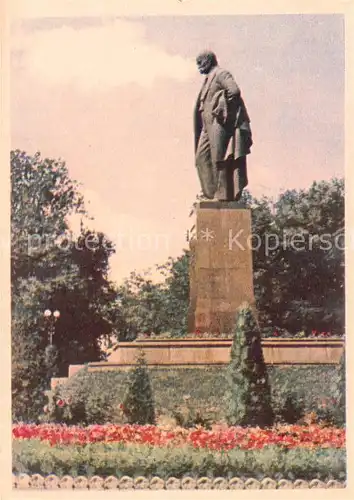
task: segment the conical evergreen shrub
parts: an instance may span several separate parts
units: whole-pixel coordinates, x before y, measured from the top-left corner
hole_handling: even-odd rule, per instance
[[[245,304],[239,309],[234,330],[234,334],[231,352],[231,358],[226,373],[228,388],[226,392],[226,415],[229,425],[254,426],[267,427],[272,425],[274,421],[274,415],[271,404],[271,394],[267,371],[262,351],[260,332],[253,312],[249,304]]]
[[[155,423],[155,415],[153,394],[149,374],[146,363],[145,356],[142,350],[138,354],[136,366],[131,371],[126,392],[123,402],[123,411],[129,423],[142,425]]]

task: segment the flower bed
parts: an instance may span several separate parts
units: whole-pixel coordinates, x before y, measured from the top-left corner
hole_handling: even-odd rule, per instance
[[[214,426],[213,430],[207,430],[203,428],[186,429],[178,427],[167,428],[150,425],[143,426],[135,425],[94,425],[86,427],[58,425],[52,424],[35,425],[19,424],[13,427],[13,437],[17,440],[37,440],[47,442],[51,445],[83,445],[95,443],[103,443],[144,444],[162,447],[190,446],[194,448],[204,448],[212,450],[230,450],[236,448],[246,450],[261,449],[270,446],[277,446],[288,449],[299,448],[345,448],[345,429],[312,425],[306,426],[294,425],[280,426],[270,429]]]
[[[344,335],[333,334],[331,331],[322,331],[314,329],[310,331],[301,331],[293,333],[281,328],[267,328],[262,330],[262,338],[265,339],[311,339],[315,340],[332,339],[343,339]],[[192,339],[233,339],[233,333],[226,334],[219,332],[203,332],[197,329],[195,332],[189,332],[182,336],[177,337],[171,333],[167,332],[158,334],[152,333],[139,333],[135,341],[158,340]],[[111,352],[114,348],[114,346],[106,350],[107,353]]]

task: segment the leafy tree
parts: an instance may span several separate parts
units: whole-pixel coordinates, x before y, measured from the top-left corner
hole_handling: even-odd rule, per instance
[[[43,303],[49,297],[50,291],[48,284],[44,284],[34,278],[22,280],[18,286],[18,293],[12,293],[12,409],[14,418],[22,420],[35,420],[45,402],[44,392],[48,387],[49,380],[48,375],[48,368],[45,361],[45,351],[48,341],[42,319]]]
[[[269,251],[270,234],[274,234],[275,230],[274,220],[274,216],[272,212],[272,201],[268,198],[264,197],[259,200],[253,198],[249,195],[245,203],[252,209],[252,233],[253,237],[252,241],[253,247],[253,275],[254,291],[257,304],[258,318],[262,327],[271,327],[274,319],[274,310],[277,306],[278,300],[274,285],[279,268],[279,263],[275,257],[274,251]]]
[[[139,333],[144,333],[149,334],[153,333],[158,334],[164,331],[164,302],[165,298],[162,285],[161,283],[154,283],[148,273],[142,274],[132,272],[129,278],[117,289],[117,298],[119,307],[123,314],[117,318],[116,329],[119,333],[119,340],[132,340],[136,338]]]
[[[123,403],[123,410],[130,424],[155,424],[155,415],[153,394],[145,358],[143,351],[140,351],[137,357],[136,366],[132,369]]]
[[[183,336],[187,330],[187,319],[189,303],[189,267],[190,255],[189,251],[184,250],[181,256],[177,258],[170,258],[164,265],[159,267],[160,270],[165,277],[164,288],[165,299],[164,304],[165,315],[164,316],[166,323],[165,331],[169,332],[174,336]]]
[[[273,214],[271,218],[270,203],[262,204],[258,202],[256,209],[253,209],[253,232],[262,235],[262,247],[254,251],[255,291],[262,326],[269,324],[275,325],[293,332],[303,330],[310,334],[312,329],[330,331],[341,335],[344,330],[344,253],[341,247],[343,243],[344,205],[344,184],[342,180],[334,179],[329,182],[314,182],[309,190],[287,191],[281,195],[273,207]],[[272,245],[266,246],[266,238],[273,238]]]
[[[85,214],[83,199],[78,190],[78,184],[69,178],[67,167],[64,162],[51,159],[42,159],[39,152],[31,157],[24,152],[17,150],[11,152],[11,254],[12,264],[11,268],[12,284],[15,291],[20,279],[35,276],[41,279],[57,275],[54,266],[48,266],[43,257],[54,259],[60,258],[61,262],[65,261],[66,253],[62,247],[62,252],[58,252],[58,239],[64,235],[69,235],[67,219],[72,213]]]
[[[48,360],[46,364],[46,353],[49,325],[42,314],[46,308],[60,310],[61,315],[55,326],[53,341],[57,352],[54,360],[52,355],[50,371],[66,377],[69,363],[80,363],[101,359],[99,337],[111,332],[115,317],[115,292],[108,278],[108,260],[114,250],[103,234],[93,232],[85,228],[83,221],[78,239],[70,232],[68,218],[75,214],[85,219],[86,214],[77,183],[71,180],[65,163],[59,160],[42,159],[38,152],[32,157],[18,150],[11,153],[12,206],[11,221],[12,326],[12,390],[14,419],[35,420],[44,402],[43,390],[49,385]]]
[[[102,354],[99,341],[101,337],[111,335],[115,323],[120,313],[116,303],[116,291],[112,283],[108,280],[109,258],[113,250],[109,241],[105,241],[104,234],[85,230],[79,237],[71,249],[71,260],[76,269],[75,277],[68,276],[63,285],[53,289],[50,304],[61,311],[61,315],[56,325],[55,343],[59,350],[59,375],[66,375],[68,364],[78,364],[101,359]],[[90,240],[96,243],[90,247],[86,244]]]
[[[179,258],[169,258],[165,264],[156,267],[164,279],[162,282],[153,282],[148,272],[144,274],[132,273],[118,289],[117,294],[119,306],[121,313],[117,318],[116,329],[119,333],[119,340],[132,340],[140,333],[152,334],[168,333],[174,336],[185,335],[187,327],[187,316],[189,300],[189,252],[185,251]]]
[[[271,394],[266,367],[262,351],[260,333],[252,309],[246,304],[239,308],[231,351],[231,357],[226,376],[228,384],[228,390],[226,394],[226,412],[228,423],[232,425],[255,426],[272,426],[274,419],[274,415],[271,404]]]

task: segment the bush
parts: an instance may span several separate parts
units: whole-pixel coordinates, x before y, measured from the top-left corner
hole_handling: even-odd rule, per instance
[[[318,417],[330,425],[339,426],[345,426],[346,420],[346,356],[344,350],[339,364],[336,370],[331,387],[333,396],[330,398],[323,398],[321,402],[319,410],[317,412]]]
[[[213,423],[217,421],[218,414],[220,411],[220,407],[206,407],[202,409],[195,407],[195,402],[194,404],[189,402],[189,396],[187,399],[185,395],[184,400],[184,404],[175,407],[172,411],[172,415],[175,421],[177,426],[188,428],[196,427],[197,426],[201,426],[207,429],[211,429]]]
[[[274,446],[258,450],[248,450],[234,449],[220,453],[215,451],[196,449],[188,446],[179,448],[153,447],[142,445],[130,445],[97,443],[84,446],[51,446],[46,443],[33,440],[26,441],[14,441],[13,452],[13,473],[20,473],[48,475],[54,473],[59,476],[69,474],[73,476],[84,475],[92,476],[97,474],[103,477],[111,475],[119,477],[126,475],[134,477],[142,475],[147,477],[158,476],[164,479],[173,476],[181,479],[184,475],[218,477],[255,477],[259,479],[266,477],[292,479],[311,479],[316,478],[324,480],[345,478],[346,464],[345,449],[307,449],[303,448],[287,450]]]
[[[149,375],[143,351],[140,352],[137,358],[137,364],[131,371],[126,392],[123,403],[123,412],[129,423],[142,425],[155,423],[155,414],[153,396]]]
[[[292,394],[288,395],[287,394],[284,404],[280,407],[279,416],[280,421],[286,423],[290,424],[294,424],[300,420],[304,415],[304,407],[301,400],[299,402]]]
[[[47,398],[47,403],[44,408],[44,414],[39,417],[42,422],[66,422],[71,419],[67,413],[67,409],[65,400],[61,398],[58,385],[54,390],[49,390],[45,391]]]
[[[284,380],[281,386],[279,383],[272,387],[272,405],[274,412],[276,422],[293,424],[299,421],[306,413],[306,406],[302,394],[297,391],[297,387],[292,385],[286,380]]]
[[[231,359],[227,371],[227,377],[228,389],[225,396],[227,421],[231,425],[271,426],[274,420],[274,416],[271,404],[271,394],[266,366],[263,357],[260,333],[252,310],[249,306],[245,306],[240,309],[237,318],[231,352]]]
[[[338,393],[336,379],[338,373],[339,367],[335,365],[309,365],[307,366],[293,366],[289,367],[281,366],[268,368],[269,372],[272,389],[272,394],[273,408],[276,415],[276,420],[290,423],[294,423],[294,418],[291,418],[291,411],[286,411],[287,399],[291,399],[293,405],[295,406],[294,413],[303,417],[310,414],[316,415],[317,419],[326,423],[339,424],[335,418],[337,395]]]
[[[108,385],[108,390],[104,390],[97,382],[97,377],[87,377],[87,368],[83,369],[78,377],[75,376],[71,379],[69,384],[57,385],[53,391],[46,391],[48,401],[45,407],[45,411],[39,419],[43,422],[59,422],[70,425],[88,425],[97,423],[110,421],[114,411],[114,397],[112,401],[112,392]]]

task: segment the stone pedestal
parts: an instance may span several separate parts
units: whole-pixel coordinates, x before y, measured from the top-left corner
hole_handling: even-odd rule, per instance
[[[232,339],[209,338],[187,338],[183,339],[164,339],[142,340],[131,342],[119,342],[108,357],[107,361],[92,362],[88,364],[88,371],[122,370],[129,369],[135,365],[139,351],[143,350],[146,357],[146,362],[149,367],[172,368],[198,367],[203,368],[217,366],[226,366],[229,362]],[[306,365],[339,364],[343,352],[344,344],[343,339],[277,339],[271,338],[260,341],[266,365]],[[84,366],[81,365],[70,365],[69,370],[69,378]]]
[[[195,210],[195,224],[190,236],[190,248],[191,252],[190,269],[190,302],[188,322],[188,332],[208,332],[217,334],[230,333],[233,329],[238,307],[245,301],[254,307],[251,228],[251,210],[236,202],[222,202],[206,201],[198,203]]]

